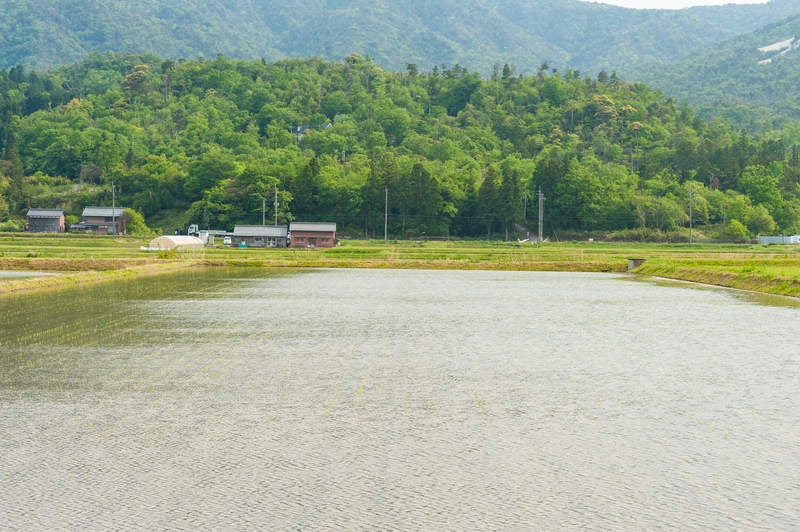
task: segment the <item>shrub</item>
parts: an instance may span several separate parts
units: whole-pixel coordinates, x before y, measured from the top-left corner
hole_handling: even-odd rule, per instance
[[[747,228],[739,221],[735,219],[731,219],[727,224],[724,231],[723,236],[726,240],[733,242],[742,243],[747,241],[749,236]]]
[[[0,232],[22,232],[24,229],[24,221],[12,219],[4,222],[0,222]]]

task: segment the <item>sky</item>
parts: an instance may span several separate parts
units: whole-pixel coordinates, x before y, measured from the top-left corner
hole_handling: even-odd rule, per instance
[[[625,7],[643,9],[677,9],[700,5],[746,4],[750,4],[767,3],[768,0],[604,0],[598,3],[610,4]],[[586,0],[589,1],[599,1],[597,0]]]

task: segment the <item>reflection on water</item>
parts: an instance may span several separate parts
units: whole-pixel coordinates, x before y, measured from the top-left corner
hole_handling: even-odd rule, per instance
[[[37,277],[52,276],[56,274],[43,272],[23,271],[8,271],[0,270],[0,279],[9,279],[31,277]]]
[[[799,309],[754,305],[722,292],[628,282],[624,276],[516,272],[318,271],[277,276],[251,271],[213,270],[89,288],[64,294],[0,299],[0,512],[11,529],[79,528],[366,529],[751,528],[789,529],[800,519],[800,359],[796,346],[800,331]]]

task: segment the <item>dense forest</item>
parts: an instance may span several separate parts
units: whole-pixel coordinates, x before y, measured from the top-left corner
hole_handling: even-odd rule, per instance
[[[587,236],[639,239],[683,239],[689,226],[709,237],[740,241],[756,234],[800,231],[800,148],[770,136],[752,136],[723,123],[702,121],[693,110],[642,84],[626,82],[612,73],[585,76],[576,71],[557,72],[543,63],[535,74],[519,75],[511,65],[497,65],[486,79],[455,64],[425,71],[410,63],[402,73],[385,71],[369,58],[353,55],[338,63],[323,60],[241,61],[220,56],[213,60],[168,61],[152,56],[106,54],[91,56],[82,63],[47,72],[29,72],[19,66],[0,72],[0,224],[4,229],[20,228],[28,207],[63,208],[74,220],[85,205],[110,205],[113,191],[117,204],[134,209],[155,230],[171,232],[192,222],[214,229],[231,229],[237,223],[273,222],[273,201],[277,193],[279,220],[337,221],[341,235],[382,238],[387,205],[390,236],[415,238],[444,236],[514,238],[537,231],[539,192],[543,196],[545,235],[552,238]]]
[[[654,68],[643,66],[633,69],[635,78],[660,88],[680,101],[690,101],[703,117],[722,117],[751,131],[766,131],[782,129],[794,139],[800,139],[800,128],[796,127],[800,119],[800,106],[796,88],[800,82],[800,23],[800,14],[783,21],[737,37],[689,56],[671,65]],[[785,47],[767,52],[774,43],[784,43]]]
[[[231,0],[224,2],[193,0],[117,0],[109,3],[90,0],[0,0],[0,69],[23,64],[26,68],[47,69],[82,60],[90,53],[117,52],[155,53],[166,59],[226,56],[242,59],[274,61],[289,58],[317,56],[336,61],[354,52],[369,56],[389,70],[402,71],[407,61],[427,70],[438,64],[459,64],[488,76],[494,62],[516,64],[521,72],[532,73],[544,60],[562,70],[569,68],[596,73],[602,69],[619,71],[630,77],[630,68],[652,65],[654,73],[684,57],[712,47],[728,39],[780,21],[800,12],[800,0],[773,0],[762,4],[710,6],[676,10],[630,9],[576,0],[407,0],[400,2],[365,0],[299,2],[292,0]]]

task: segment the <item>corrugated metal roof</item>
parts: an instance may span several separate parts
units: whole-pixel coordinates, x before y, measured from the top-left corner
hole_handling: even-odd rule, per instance
[[[85,207],[82,216],[85,217],[121,217],[125,209],[124,207],[96,207]]]
[[[291,222],[289,229],[290,232],[302,231],[319,232],[336,232],[336,223],[326,222]]]
[[[63,214],[63,210],[59,209],[42,209],[30,208],[27,214],[28,217],[45,218],[60,218]]]
[[[287,237],[287,230],[286,226],[273,226],[251,225],[235,225],[233,235],[236,236],[253,236],[276,237]]]

